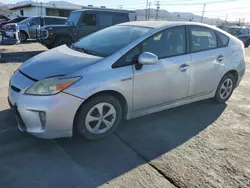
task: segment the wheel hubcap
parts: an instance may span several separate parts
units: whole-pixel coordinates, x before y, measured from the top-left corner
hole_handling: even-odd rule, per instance
[[[225,80],[221,86],[220,92],[220,96],[222,99],[226,99],[229,95],[230,96],[231,93],[233,88],[233,82],[232,80],[228,78],[228,79]]]
[[[114,125],[116,118],[116,111],[113,105],[112,105],[108,103],[99,103],[90,109],[86,116],[85,121],[86,127],[89,132],[96,134],[101,134],[106,132]]]

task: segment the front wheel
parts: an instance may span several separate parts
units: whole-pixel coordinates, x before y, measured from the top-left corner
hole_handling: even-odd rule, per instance
[[[27,41],[28,37],[28,36],[25,32],[21,31],[19,33],[19,39],[22,43],[23,42]]]
[[[231,96],[235,87],[235,79],[233,75],[231,74],[226,74],[221,80],[216,91],[215,97],[212,99],[217,103],[225,103]]]
[[[112,96],[105,95],[102,95],[94,97],[82,105],[76,117],[75,121],[75,125],[74,125],[78,133],[79,133],[85,138],[89,140],[96,140],[101,139],[113,133],[116,129],[120,123],[122,115],[122,108],[119,101],[114,97]]]
[[[244,45],[246,49],[247,48],[248,48],[250,44],[250,39],[248,39],[245,43]]]

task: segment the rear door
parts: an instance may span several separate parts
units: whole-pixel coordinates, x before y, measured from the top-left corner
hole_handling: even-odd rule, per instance
[[[220,79],[223,72],[224,65],[226,61],[226,51],[224,47],[220,46],[217,36],[215,31],[209,28],[198,26],[189,26],[189,44],[192,61],[190,65],[191,72],[190,76],[189,97],[203,95],[210,93],[217,88]]]
[[[78,26],[78,38],[81,38],[94,32],[99,30],[99,27],[97,21],[97,14],[93,11],[84,11],[80,19]]]

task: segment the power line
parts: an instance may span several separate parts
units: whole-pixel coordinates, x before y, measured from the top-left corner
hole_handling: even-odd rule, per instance
[[[156,21],[158,19],[158,15],[160,7],[160,1],[156,1]]]
[[[206,4],[203,4],[203,9],[202,13],[201,22],[202,24],[203,20],[205,11]]]
[[[229,2],[236,1],[238,0],[222,0],[220,1],[207,2],[197,3],[162,3],[162,5],[169,5],[176,6],[191,5],[196,5],[211,4],[220,3],[225,2]]]
[[[151,2],[149,2],[148,9],[148,20],[150,20],[150,14]]]

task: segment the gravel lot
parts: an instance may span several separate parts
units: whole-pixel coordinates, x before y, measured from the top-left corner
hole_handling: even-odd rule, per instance
[[[19,67],[22,62],[47,49],[37,43],[32,42],[13,46],[0,46],[1,57],[0,62],[0,181],[0,187],[7,188],[17,188],[21,187],[30,188],[51,188],[58,187],[62,188],[105,187],[136,187],[188,187],[192,188],[199,187],[230,187],[237,188],[250,187],[250,72],[249,68],[250,58],[250,49],[246,49],[247,61],[247,68],[245,76],[239,87],[234,92],[227,104],[217,105],[208,100],[203,101],[124,122],[113,136],[100,141],[88,142],[80,138],[70,138],[50,140],[39,139],[17,130],[15,120],[9,109],[7,101],[7,91],[9,79],[13,72]]]

